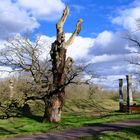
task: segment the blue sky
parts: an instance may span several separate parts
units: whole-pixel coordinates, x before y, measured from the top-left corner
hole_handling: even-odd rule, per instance
[[[68,5],[70,8],[70,15],[68,18],[64,28],[67,32],[71,32],[74,29],[76,21],[81,17],[84,21],[83,26],[83,28],[80,34],[81,36],[85,36],[85,37],[89,36],[90,37],[94,37],[98,35],[98,33],[99,33],[105,30],[109,30],[114,31],[118,30],[118,27],[113,25],[110,20],[112,18],[118,14],[118,8],[129,7],[133,1],[134,0],[87,0],[89,1],[83,0],[64,0],[65,5]],[[56,21],[51,22],[41,21],[40,20],[41,26],[42,27],[35,31],[43,34],[47,34],[52,36],[55,35],[55,25]],[[48,29],[45,27],[47,27],[51,30],[46,30]]]
[[[137,69],[128,63],[126,60],[130,59],[133,56],[130,52],[138,50],[133,46],[131,46],[129,42],[124,37],[130,32],[136,35],[134,36],[140,37],[140,33],[138,30],[137,33],[136,21],[140,16],[140,0],[4,0],[0,0],[0,44],[2,48],[6,38],[13,36],[17,34],[21,34],[27,32],[31,32],[33,37],[37,34],[41,35],[42,42],[45,42],[45,45],[48,46],[55,40],[55,35],[56,31],[55,26],[56,23],[59,19],[66,5],[70,6],[70,13],[64,27],[66,34],[67,40],[75,28],[76,23],[79,18],[83,18],[84,21],[82,26],[82,30],[78,37],[76,37],[75,41],[68,49],[68,56],[74,57],[75,63],[81,61],[86,64],[91,63],[91,68],[100,78],[95,78],[95,83],[102,84],[106,87],[111,87],[118,88],[118,82],[115,82],[120,78],[125,78],[125,74],[133,74]]]

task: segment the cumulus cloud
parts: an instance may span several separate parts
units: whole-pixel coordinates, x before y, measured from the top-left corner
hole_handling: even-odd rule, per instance
[[[92,64],[97,63],[109,62],[115,60],[119,58],[120,59],[124,58],[123,57],[122,55],[116,55],[110,54],[112,55],[102,54],[104,55],[100,55],[94,56],[95,55],[92,56],[90,61],[88,62],[90,63],[94,63]]]
[[[10,1],[12,0],[3,0],[5,1],[1,1],[0,8],[0,38],[4,38],[5,36],[5,38],[14,33],[25,31],[30,31],[39,26],[39,24],[34,17],[28,15],[26,11],[21,9],[15,4]]]
[[[95,55],[108,54],[117,54],[126,53],[129,51],[125,48],[127,45],[127,40],[124,39],[122,34],[119,32],[104,31],[100,33],[95,39],[94,45],[92,49],[92,50],[89,51],[89,53],[91,53]]]
[[[90,49],[91,48],[92,48],[94,43],[94,39],[92,38],[87,37],[77,36],[75,39],[73,44],[68,47],[67,52],[67,57],[72,57],[75,61],[78,60],[86,60],[88,61],[90,59],[88,53]],[[46,52],[49,52],[51,47],[51,44],[55,41],[56,37],[54,36],[50,37],[45,35],[41,35],[43,36],[40,36],[39,43],[41,47],[42,45],[42,48],[45,48]],[[66,40],[68,40],[70,38],[71,34],[72,33],[66,33],[65,36],[66,36]],[[46,54],[42,55],[45,56],[45,55]]]
[[[18,5],[23,8],[27,10],[28,10],[29,13],[35,17],[40,19],[51,20],[55,20],[59,18],[62,12],[65,7],[65,4],[60,0],[52,0],[54,1],[50,0],[17,0]]]
[[[47,58],[48,59],[50,59],[50,55],[49,54],[51,47],[52,42],[54,42],[55,38],[56,37],[51,37],[44,35],[40,36],[39,35],[39,39],[38,43],[40,47],[41,45],[41,50],[39,51],[43,51],[42,52],[40,56],[40,60],[43,60]]]
[[[136,31],[137,30],[137,26],[136,22],[138,18],[139,20],[140,16],[139,17],[140,9],[140,1],[137,0],[133,2],[131,7],[130,8],[120,9],[117,17],[113,18],[112,21],[113,24],[117,24],[121,26],[125,29],[132,32],[132,31]]]
[[[103,38],[102,35],[98,34],[100,35],[96,38],[83,37],[81,36],[76,37],[75,41],[74,42],[70,47],[69,45],[67,56],[69,56],[73,57],[75,61],[79,60],[80,59],[87,63],[89,63],[91,64],[89,68],[90,69],[100,76],[100,78],[95,78],[94,81],[95,83],[105,85],[103,86],[109,88],[109,83],[111,86],[111,83],[115,81],[115,84],[112,84],[112,88],[118,87],[118,79],[124,77],[125,77],[126,74],[132,74],[136,69],[136,68],[129,64],[126,60],[129,60],[132,55],[133,54],[129,55],[128,53],[129,49],[128,51],[125,47],[126,46],[125,42],[123,47],[123,44],[120,49],[119,43],[117,46],[117,42],[113,41],[115,40],[115,33],[111,32],[111,33],[106,31],[102,33],[104,34],[105,32],[106,37],[106,39]],[[46,46],[49,44],[48,46],[51,46],[51,44],[55,39],[55,37],[43,36],[42,37],[42,42],[47,42]],[[114,43],[118,49],[115,53],[114,48],[110,47],[109,44],[113,44]],[[70,33],[66,33],[66,39],[68,39],[69,38],[71,34]],[[92,51],[93,53],[93,47],[95,50],[95,54],[92,54],[88,52]],[[96,54],[100,46],[101,53],[98,52],[98,55]],[[85,75],[86,78],[90,76],[89,75]],[[97,46],[97,42],[101,43]],[[106,34],[109,34],[108,37]],[[118,40],[119,42],[119,38],[118,36]],[[121,49],[122,49],[124,50],[122,51]],[[116,82],[117,80],[117,84]]]
[[[42,20],[55,20],[60,17],[61,14],[65,6],[65,4],[60,0],[52,0],[54,1],[46,0],[35,0],[37,1],[31,0],[5,0],[0,2],[0,39],[4,39],[15,34],[16,33],[26,32],[30,32],[39,27],[40,23],[39,22],[40,18]]]
[[[67,56],[68,56],[72,57],[75,61],[80,60],[81,60],[84,62],[91,64],[92,65],[88,68],[96,72],[98,74],[96,75],[107,76],[108,76],[113,73],[114,75],[125,74],[123,75],[128,74],[134,72],[135,68],[132,69],[132,66],[128,65],[127,59],[128,60],[132,57],[132,53],[130,56],[128,53],[130,51],[128,48],[128,44],[124,44],[127,43],[125,41],[123,45],[122,43],[118,36],[114,36],[118,33],[108,32],[106,31],[102,33],[96,38],[92,38],[79,36],[78,35],[75,39],[74,43],[70,46],[68,48],[67,52]],[[51,44],[55,39],[55,37],[43,36],[42,37],[42,42],[47,42],[47,44],[43,46],[51,46]],[[70,33],[66,33],[66,41],[70,36],[71,35]],[[114,42],[114,48],[109,44],[113,44]],[[103,38],[104,34],[106,37],[106,39]],[[114,52],[114,50],[116,46],[116,50]],[[117,39],[118,41],[114,40]],[[109,34],[108,36],[106,35]],[[91,52],[93,53],[88,53]],[[99,45],[98,43],[99,41]],[[94,49],[94,53],[93,51]]]
[[[86,58],[88,61],[89,57],[88,54],[89,50],[93,47],[94,42],[94,38],[85,37],[79,36],[78,35],[75,39],[74,43],[70,46],[68,47],[68,51],[67,55],[74,58],[76,60],[81,59],[85,60]],[[66,33],[66,41],[71,35],[70,33]]]
[[[120,75],[111,75],[104,77],[100,77],[100,79],[98,78],[96,78],[93,80],[94,82],[95,83],[102,86],[103,87],[109,89],[113,89],[118,90],[118,79],[125,79],[125,75],[118,74]]]
[[[136,78],[135,75],[134,76],[131,72],[135,70],[134,67],[129,64],[128,65],[123,63],[123,65],[116,65],[118,66],[112,65],[113,66],[109,65],[111,66],[107,68],[109,69],[104,68],[102,72],[103,74],[105,70],[105,74],[107,70],[108,71],[110,72],[108,74],[100,75],[100,77],[99,78],[95,78],[94,77],[93,82],[104,87],[105,88],[111,89],[115,89],[118,90],[118,83],[119,85],[118,79],[124,79],[124,85],[126,85],[126,75],[131,74],[132,74],[133,78],[132,76],[133,84],[134,84]],[[126,66],[128,71],[127,72],[123,70],[127,69],[126,68]]]

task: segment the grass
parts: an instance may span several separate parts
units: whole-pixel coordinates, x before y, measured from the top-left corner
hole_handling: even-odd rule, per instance
[[[119,110],[118,102],[116,101],[111,100],[113,99],[106,99],[100,100],[102,99],[96,100],[90,99],[86,100],[88,99],[80,99],[74,100],[70,99],[72,100],[67,100],[65,104],[65,106],[63,110],[65,112],[70,114],[71,113],[82,115],[83,114],[87,116],[98,116],[108,114],[108,113],[113,111],[115,110]]]
[[[73,115],[64,115],[62,119],[62,122],[58,123],[42,123],[37,120],[25,117],[17,118],[11,118],[3,120],[0,120],[0,138],[12,137],[16,136],[25,135],[31,135],[37,133],[51,132],[58,131],[66,129],[80,127],[90,125],[95,125],[107,122],[110,122],[124,120],[138,118],[140,118],[140,114],[132,114],[128,115],[124,114],[114,113],[112,114],[100,117],[89,117]]]
[[[140,132],[139,134],[140,130],[140,126],[136,126],[138,127],[135,127],[124,129],[120,131],[114,131],[116,132],[110,131],[109,131],[100,135],[96,136],[88,137],[82,137],[77,139],[80,140],[140,140]]]
[[[68,98],[64,107],[62,116],[62,121],[59,123],[42,123],[40,115],[42,111],[42,104],[40,107],[40,103],[34,103],[37,105],[32,108],[34,111],[33,113],[40,116],[36,116],[12,118],[1,120],[0,121],[0,139],[11,137],[26,135],[30,135],[34,134],[50,132],[58,131],[72,128],[76,128],[84,126],[92,125],[96,125],[109,122],[120,121],[131,119],[138,119],[140,118],[140,114],[125,114],[114,111],[119,109],[118,95],[114,93],[115,94],[111,93],[108,94],[103,92],[99,92],[95,94],[92,95],[91,99],[87,96],[87,92],[82,89],[86,89],[80,87],[81,91],[73,94],[68,94]],[[101,139],[99,135],[99,137],[94,137],[98,139],[96,140],[105,139],[105,140],[109,137],[113,139],[114,140],[114,139],[116,135],[124,137],[126,137],[128,132],[127,130],[126,130],[115,133],[113,132],[109,132],[101,135]],[[132,136],[129,136],[133,138],[138,137],[134,134],[128,133]],[[135,127],[132,133],[136,132],[137,127],[136,129]],[[87,139],[95,139],[92,137],[87,137]],[[136,98],[136,100],[139,104],[139,98]],[[73,89],[75,92],[74,88],[70,88]]]

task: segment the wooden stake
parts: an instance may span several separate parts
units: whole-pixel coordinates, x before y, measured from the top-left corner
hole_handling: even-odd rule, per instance
[[[14,86],[14,82],[13,79],[10,79],[9,82],[10,94],[10,99],[12,100],[14,95],[14,91],[13,90]]]
[[[127,85],[127,108],[128,110],[126,111],[130,112],[130,106],[133,105],[133,101],[132,92],[132,76],[130,75],[126,75]]]
[[[120,97],[119,101],[119,105],[120,109],[118,110],[123,111],[124,100],[123,99],[123,79],[119,79],[119,99]]]

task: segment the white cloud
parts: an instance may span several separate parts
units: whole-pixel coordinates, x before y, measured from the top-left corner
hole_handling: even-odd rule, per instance
[[[99,46],[104,47],[102,48],[107,48],[109,43],[111,42],[113,37],[113,33],[108,31],[104,31],[100,33],[97,37],[95,43],[97,42]]]
[[[39,27],[40,23],[39,22],[40,19],[47,20],[55,20],[59,18],[65,6],[65,4],[60,0],[52,0],[54,1],[48,0],[13,0],[4,0],[0,2],[0,39],[4,39],[17,33],[26,32],[30,32]]]
[[[124,48],[130,52],[134,52],[132,53],[136,52],[134,53],[138,52],[138,48],[134,47],[127,46]]]
[[[125,79],[125,75],[111,75],[107,76],[98,78],[94,78],[93,81],[95,84],[100,85],[104,88],[118,90],[118,86],[119,84],[118,79]]]
[[[122,60],[123,56],[121,55],[110,55],[105,54],[97,56],[92,56],[91,61],[88,62],[91,63],[100,63],[113,61],[119,58],[121,58]]]
[[[92,54],[96,55],[111,54],[116,54],[127,53],[128,51],[125,47],[127,44],[127,40],[123,38],[124,36],[119,32],[112,32],[108,31],[104,31],[100,33],[95,39],[94,45],[91,51],[89,52]]]
[[[69,46],[67,52],[67,56],[68,56],[72,57],[75,61],[78,60],[83,60],[87,62],[88,63],[99,63],[113,61],[118,59],[119,60],[125,59],[124,58],[124,56],[120,53],[121,54],[114,53],[113,55],[112,51],[114,48],[109,45],[112,40],[112,39],[111,40],[107,38],[107,34],[106,36],[106,40],[103,40],[100,36],[100,34],[99,33],[99,37],[95,38],[96,39],[92,38],[79,36],[78,35],[75,39],[73,44]],[[55,39],[56,38],[55,36],[51,37],[43,35],[42,37],[41,35],[40,42],[41,46],[45,46],[43,47],[50,49],[51,45],[51,44]],[[96,50],[97,52],[99,48],[103,51],[103,55],[101,52],[99,55],[94,55],[89,52],[93,49],[94,49],[96,54]],[[66,33],[66,40],[68,40],[71,35],[71,33]],[[101,42],[104,46],[100,44],[101,45],[97,45],[96,46],[97,42]],[[113,38],[114,38],[113,34],[111,34],[111,38]],[[110,53],[105,54],[107,53],[109,48]],[[101,33],[101,34],[105,34],[103,33],[105,32]],[[120,49],[119,46],[118,49]],[[92,53],[94,53],[93,50]],[[105,41],[108,40],[110,41]],[[105,46],[105,49],[104,47]]]
[[[42,54],[40,55],[40,59],[43,60],[47,58],[50,59],[50,55],[49,54],[51,47],[52,42],[54,42],[55,38],[56,37],[51,37],[43,35],[39,37],[39,41],[38,44],[40,45],[41,49],[40,51],[42,51]]]
[[[33,29],[38,27],[39,25],[35,18],[28,15],[26,11],[19,8],[16,4],[11,2],[11,0],[3,0],[5,1],[1,1],[0,8],[0,38],[8,37],[10,35],[14,33],[25,31],[29,31],[33,30]]]
[[[75,39],[74,43],[70,46],[68,47],[67,56],[69,56],[75,59],[75,60],[78,59],[76,60],[80,59],[78,60],[83,59],[89,59],[88,56],[89,50],[93,47],[94,41],[94,39],[92,38],[87,37],[77,36]],[[66,33],[66,39],[67,39],[69,38],[71,34],[70,33]]]
[[[131,64],[127,63],[129,64],[121,65],[112,65],[112,69],[111,67],[112,71],[117,71],[121,73],[122,70],[123,71],[127,68],[126,72],[125,70],[126,74],[131,74],[135,72],[137,71],[135,70],[138,70],[136,67]],[[123,73],[124,72],[122,72],[122,73]]]
[[[41,19],[51,20],[55,20],[59,18],[62,12],[65,7],[65,4],[60,0],[17,0],[20,7],[21,7],[29,11],[29,13],[33,15],[35,17]]]
[[[90,48],[92,48],[94,43],[94,39],[92,38],[85,37],[79,36],[78,35],[75,39],[73,44],[68,47],[67,52],[67,57],[72,57],[75,61],[78,60],[83,59],[81,60],[85,59],[89,59],[88,56],[90,57],[88,53],[89,53]],[[51,47],[51,44],[55,41],[56,37],[55,36],[51,37],[44,35],[43,34],[40,38],[39,44],[44,48],[48,50],[46,51],[49,52]],[[66,33],[65,36],[66,36],[66,40],[68,40],[71,35],[71,33]],[[45,52],[43,56],[45,56],[46,53]]]
[[[128,44],[121,44],[121,38],[119,41],[119,37],[114,36],[118,33],[111,33],[106,31],[106,32],[101,33],[102,35],[98,34],[100,35],[96,38],[92,38],[79,36],[78,35],[75,39],[74,43],[70,46],[68,48],[67,52],[67,56],[68,56],[72,57],[75,61],[80,60],[82,60],[87,63],[93,64],[93,67],[90,68],[93,69],[98,72],[97,73],[97,74],[106,76],[111,74],[112,73],[117,74],[121,73],[122,74],[128,74],[133,72],[135,68],[133,70],[128,65],[127,60],[128,60],[132,57],[132,53],[131,55],[128,55]],[[51,46],[51,44],[55,39],[55,37],[43,36],[41,38],[43,46],[47,48],[49,46]],[[70,33],[66,33],[66,41],[70,36],[71,35]],[[106,39],[102,39],[104,35],[106,35]],[[116,46],[117,50],[118,51],[115,50],[114,52],[114,50]],[[43,58],[45,56],[45,52],[43,56],[42,54]],[[98,41],[100,44],[100,45],[97,43]],[[110,45],[111,44],[113,44],[114,42],[114,45]],[[107,35],[108,33],[109,35],[108,37]],[[114,46],[114,48],[112,47],[113,46]],[[94,53],[93,51],[94,48]],[[44,43],[45,41],[45,45]],[[99,50],[100,48],[100,52]],[[125,51],[125,55],[124,53]]]
[[[121,26],[125,29],[132,32],[132,31],[136,31],[137,29],[137,24],[136,20],[140,18],[140,14],[139,16],[140,10],[140,1],[137,0],[133,2],[131,7],[130,8],[120,9],[117,17],[116,17],[112,19],[112,23],[117,24]]]
[[[6,67],[0,66],[0,79],[13,76],[13,75],[17,73],[13,72],[15,73],[12,72],[11,74],[10,70],[11,71],[13,70],[9,67]]]

